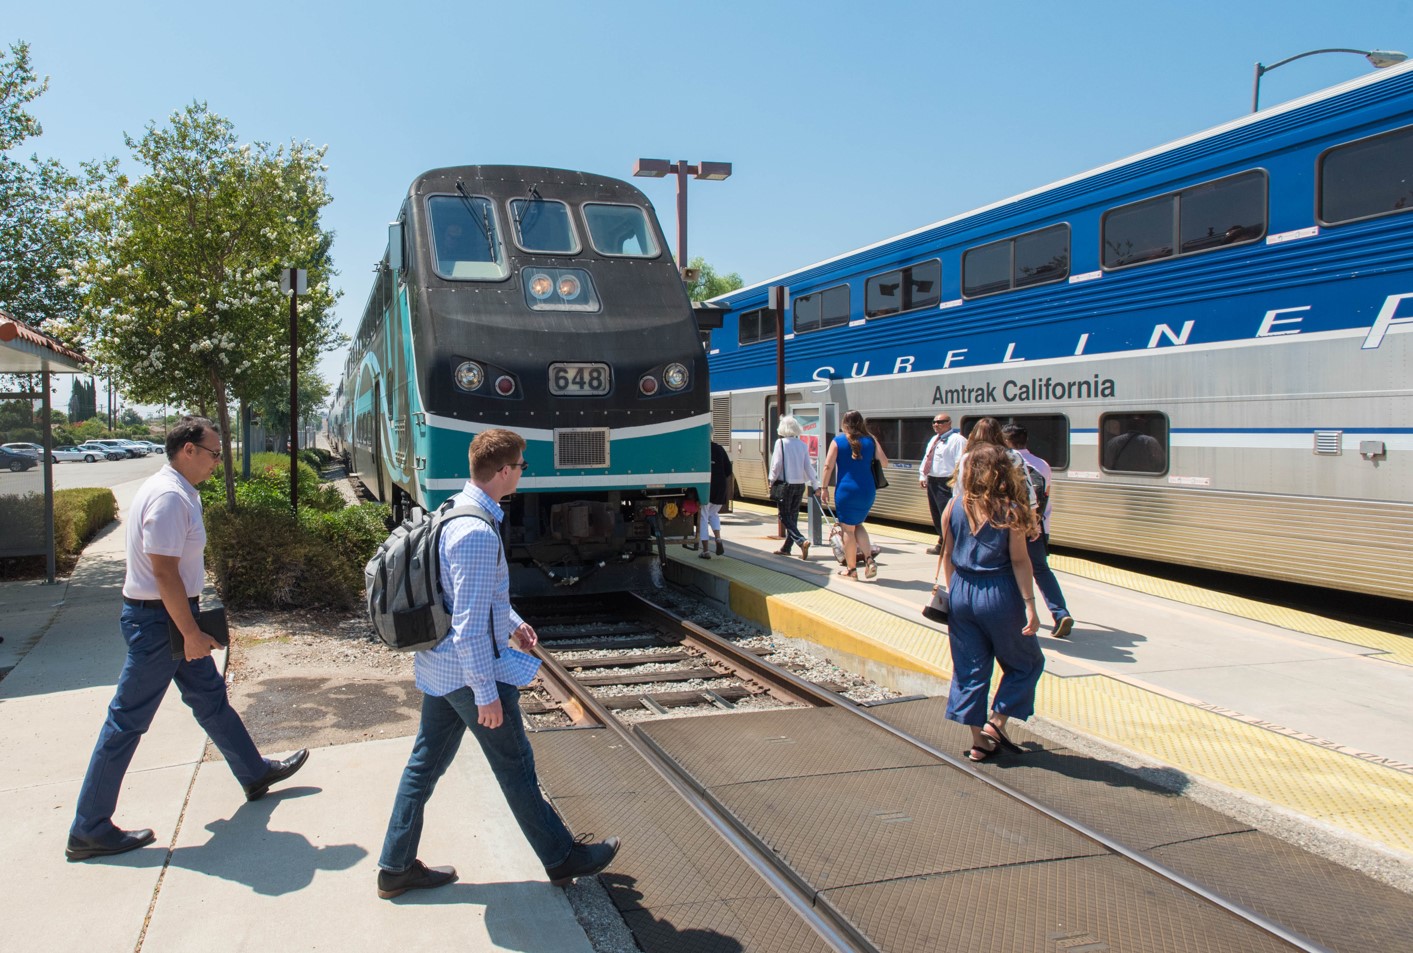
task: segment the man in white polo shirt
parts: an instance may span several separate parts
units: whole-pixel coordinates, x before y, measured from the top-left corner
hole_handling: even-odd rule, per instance
[[[222,459],[221,435],[209,419],[187,416],[170,431],[166,442],[167,464],[144,483],[135,496],[126,520],[127,570],[123,587],[122,634],[127,643],[127,657],[83,783],[65,854],[70,861],[119,854],[145,846],[156,838],[152,829],[124,831],[111,822],[123,779],[141,737],[150,725],[170,683],[175,680],[183,699],[223,756],[251,802],[261,798],[273,784],[294,774],[308,757],[305,749],[279,762],[263,758],[228,700],[224,678],[210,657],[219,644],[197,626],[193,613],[205,582],[204,555],[206,537],[197,485],[212,476]],[[173,659],[168,627],[176,625],[184,640],[185,660]]]

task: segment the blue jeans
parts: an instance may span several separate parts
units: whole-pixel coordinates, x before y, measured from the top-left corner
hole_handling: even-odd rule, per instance
[[[1061,619],[1070,615],[1059,583],[1048,564],[1048,534],[1043,533],[1036,539],[1027,541],[1027,550],[1032,566],[1035,583],[1056,623]]]
[[[166,610],[125,605],[120,618],[121,632],[128,645],[126,660],[84,779],[71,832],[85,838],[103,837],[115,830],[111,818],[116,807],[121,785],[142,735],[148,730],[169,685],[175,681],[184,700],[243,786],[257,780],[269,770],[239,716],[229,704],[224,678],[210,657],[191,662],[171,659]]]
[[[417,858],[425,807],[437,783],[452,762],[467,728],[475,736],[520,828],[543,865],[550,868],[568,859],[574,838],[540,791],[532,750],[522,722],[517,687],[497,682],[504,720],[496,730],[477,724],[478,710],[472,690],[466,686],[441,697],[424,695],[419,729],[397,793],[379,861],[380,868],[396,873],[408,870]]]

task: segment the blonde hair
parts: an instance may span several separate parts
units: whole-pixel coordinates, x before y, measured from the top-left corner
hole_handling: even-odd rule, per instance
[[[1035,512],[1030,503],[1025,477],[1006,448],[983,442],[968,452],[962,479],[962,503],[971,522],[977,525],[988,522],[999,529],[1019,529],[1029,537],[1039,531]]]

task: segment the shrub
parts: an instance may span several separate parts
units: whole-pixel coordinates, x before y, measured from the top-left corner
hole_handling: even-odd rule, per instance
[[[77,488],[56,491],[54,495],[54,514],[56,569],[61,575],[70,572],[85,544],[116,518],[117,504],[112,491],[107,488]],[[44,537],[42,494],[29,494],[21,496],[0,496],[0,525],[8,536],[40,540],[40,546]],[[41,555],[0,559],[0,577],[28,578],[46,573],[45,556]]]
[[[380,504],[363,504],[330,511],[302,508],[297,518],[288,511],[287,495],[271,494],[255,485],[242,484],[235,513],[227,511],[223,505],[206,509],[208,540],[207,565],[214,572],[223,602],[234,607],[275,608],[328,608],[345,610],[360,605],[363,595],[363,566],[387,534],[388,507]]]
[[[289,509],[289,461],[287,455],[272,453],[255,453],[251,459],[251,476],[248,481],[237,477],[236,498],[237,504],[272,505],[279,501],[285,509]],[[346,502],[334,487],[321,485],[316,469],[303,461],[299,465],[299,502],[301,510],[308,508],[329,512],[341,510]],[[222,468],[218,468],[213,477],[201,485],[203,505],[208,510],[225,505],[224,477]]]

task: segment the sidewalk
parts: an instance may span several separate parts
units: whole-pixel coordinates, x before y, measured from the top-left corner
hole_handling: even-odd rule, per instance
[[[458,884],[388,902],[375,895],[376,856],[411,739],[404,738],[316,749],[298,776],[251,805],[222,761],[202,762],[206,737],[174,691],[170,692],[128,771],[115,821],[122,827],[153,827],[156,845],[114,858],[69,864],[62,855],[77,793],[125,655],[117,624],[124,564],[122,516],[141,481],[114,486],[121,518],[89,544],[71,578],[52,587],[30,582],[0,583],[0,668],[15,666],[0,684],[0,811],[8,831],[0,866],[0,895],[6,898],[5,948],[52,952],[128,950],[150,953],[312,950],[377,951],[421,937],[469,951],[592,951],[563,891],[551,886],[516,825],[476,745],[464,745],[429,807],[423,843],[428,864],[453,864],[461,874]]]

